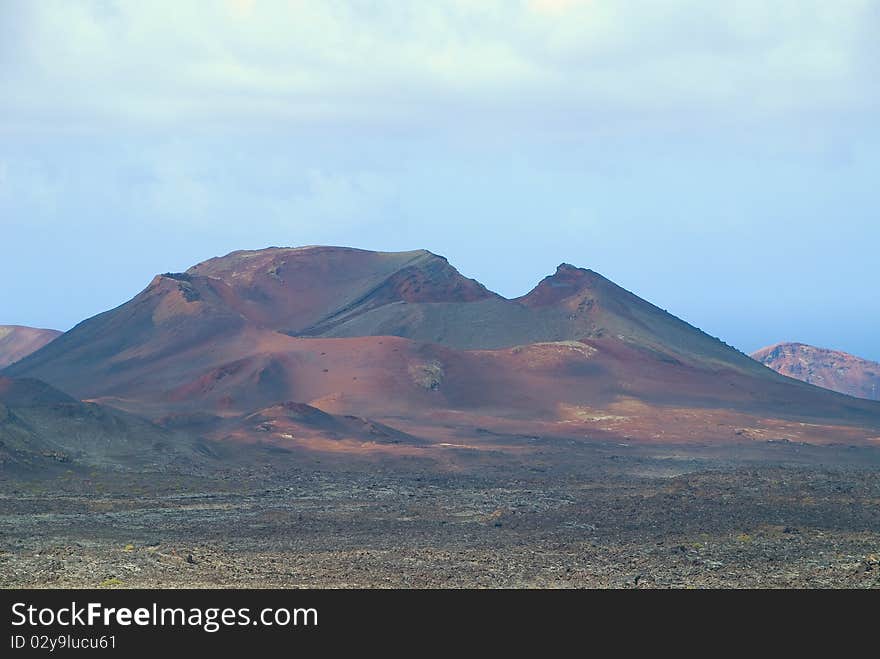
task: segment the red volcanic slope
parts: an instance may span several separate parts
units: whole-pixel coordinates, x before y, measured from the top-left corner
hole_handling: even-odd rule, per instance
[[[183,273],[157,276],[147,288],[126,304],[86,321],[7,371],[12,375],[40,378],[70,393],[211,436],[296,443],[326,449],[328,439],[348,448],[478,446],[488,437],[526,434],[553,437],[671,441],[744,441],[778,439],[824,442],[876,441],[880,434],[880,404],[857,401],[779,376],[735,350],[590,271],[563,264],[526,296],[511,301],[462,276],[443,258],[425,251],[389,253],[326,247],[241,251],[200,264]]]
[[[0,325],[0,369],[19,360],[41,348],[61,334],[58,330],[42,329],[13,325]]]
[[[880,363],[863,359],[844,352],[815,347],[799,343],[781,343],[757,351],[750,356],[756,360],[784,375],[821,387],[852,396],[873,400],[880,400]]]

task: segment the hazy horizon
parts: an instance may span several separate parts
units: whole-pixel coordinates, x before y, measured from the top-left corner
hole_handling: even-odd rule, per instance
[[[64,329],[133,298],[159,272],[183,270],[200,261],[239,249],[326,244],[390,251],[424,248],[447,257],[458,270],[508,298],[522,295],[563,261],[592,270],[745,352],[783,341],[799,341],[880,361],[877,247],[880,242],[876,172],[880,170],[880,89],[874,80],[879,51],[880,6],[868,1],[718,4],[671,0],[650,4],[569,0],[434,3],[402,7],[395,3],[220,1],[207,4],[13,1],[0,4],[0,226],[6,248],[0,271],[4,282],[0,323]]]

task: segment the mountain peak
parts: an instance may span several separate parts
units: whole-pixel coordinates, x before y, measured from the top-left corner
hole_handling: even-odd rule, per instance
[[[586,269],[578,267],[566,262],[562,262],[557,266],[556,273],[557,275],[561,274],[572,273],[576,272],[580,273],[589,272]]]
[[[525,306],[536,307],[554,305],[587,289],[591,289],[598,282],[607,280],[591,270],[582,268],[563,262],[556,269],[555,273],[546,277],[531,291],[516,300]]]
[[[272,247],[264,249],[237,251],[201,262],[179,275],[167,274],[185,296],[191,283],[197,289],[208,287],[216,289],[231,307],[252,321],[284,333],[314,335],[382,306],[400,303],[468,302],[498,297],[477,281],[462,276],[444,257],[423,249],[398,252],[380,252],[348,247],[314,245],[301,247]]]

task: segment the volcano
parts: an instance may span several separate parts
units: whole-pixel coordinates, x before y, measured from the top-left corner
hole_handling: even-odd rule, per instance
[[[880,404],[858,400],[787,378],[588,269],[562,264],[522,298],[506,299],[459,273],[445,258],[424,250],[392,253],[322,246],[239,251],[195,265],[185,272],[159,275],[129,302],[85,321],[4,371],[8,376],[38,378],[76,397],[144,416],[166,427],[182,427],[211,438],[271,442],[325,450],[416,452],[446,448],[503,449],[529,438],[538,441],[598,439],[653,442],[746,442],[877,443],[880,436]]]

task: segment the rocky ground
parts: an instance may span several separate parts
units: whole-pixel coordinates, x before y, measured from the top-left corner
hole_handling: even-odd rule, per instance
[[[6,587],[778,587],[880,588],[880,451],[766,445],[725,452],[716,450],[584,445],[558,461],[551,451],[519,460],[463,460],[440,471],[428,464],[333,463],[290,459],[213,475],[70,473],[50,480],[0,479],[0,584]]]

